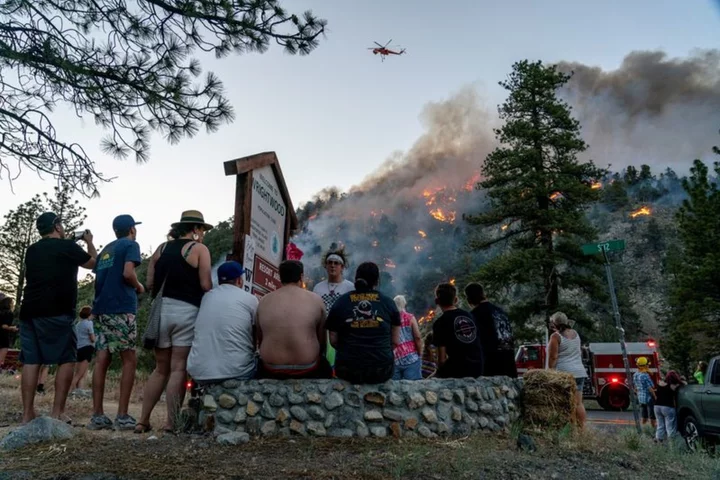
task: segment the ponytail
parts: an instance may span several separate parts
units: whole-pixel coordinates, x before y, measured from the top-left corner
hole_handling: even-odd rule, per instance
[[[367,291],[371,289],[368,283],[365,279],[359,278],[357,278],[354,283],[355,289],[359,291]]]
[[[379,269],[376,263],[370,262],[364,262],[358,266],[355,277],[355,289],[361,291],[368,291],[373,289],[379,284]]]

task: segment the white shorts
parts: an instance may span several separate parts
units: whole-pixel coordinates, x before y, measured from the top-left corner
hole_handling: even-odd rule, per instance
[[[163,298],[162,303],[159,338],[157,344],[157,348],[183,347],[191,347],[194,336],[194,328],[199,308],[191,304],[178,300],[170,298]]]

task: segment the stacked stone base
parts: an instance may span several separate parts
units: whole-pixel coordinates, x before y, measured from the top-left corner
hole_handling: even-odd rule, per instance
[[[287,381],[265,380],[243,382],[229,381],[211,388],[204,398],[200,424],[212,424],[209,417],[214,417],[214,434],[227,438],[230,433],[246,433],[251,436],[384,437],[388,436],[407,437],[466,436],[477,431],[497,432],[504,429],[520,415],[519,394],[522,388],[522,380],[515,380],[504,377],[474,379],[433,379],[417,381],[391,381],[377,385],[353,385],[340,380],[297,380]]]

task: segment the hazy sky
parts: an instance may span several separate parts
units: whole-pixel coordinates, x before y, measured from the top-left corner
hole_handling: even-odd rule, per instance
[[[121,162],[99,153],[100,132],[89,118],[82,122],[69,115],[58,114],[56,126],[64,139],[81,143],[106,175],[118,177],[111,183],[101,186],[101,198],[87,201],[88,215],[86,226],[94,231],[98,245],[112,240],[111,219],[119,213],[130,213],[143,222],[138,239],[144,252],[162,242],[169,226],[186,209],[200,209],[211,224],[227,218],[233,213],[234,179],[223,176],[223,161],[265,151],[276,150],[296,207],[325,186],[335,185],[345,189],[357,183],[395,151],[407,149],[423,131],[417,117],[426,102],[443,100],[465,85],[474,84],[491,106],[505,98],[497,84],[510,70],[512,63],[523,58],[576,61],[613,70],[631,50],[663,49],[672,57],[686,55],[697,48],[717,48],[720,37],[720,8],[717,1],[695,0],[684,2],[668,0],[584,2],[573,0],[524,1],[437,0],[284,0],[283,5],[296,12],[309,8],[329,22],[327,36],[310,56],[288,56],[277,47],[262,55],[231,56],[224,59],[202,58],[204,69],[218,73],[236,110],[237,120],[211,135],[202,134],[171,147],[158,137],[153,139],[150,163],[138,166],[132,160]],[[14,184],[13,194],[5,177],[0,188],[0,215],[37,193],[52,190],[54,183],[26,171]],[[384,43],[392,38],[392,45],[407,48],[407,56],[389,58],[383,63],[367,49],[376,41]]]

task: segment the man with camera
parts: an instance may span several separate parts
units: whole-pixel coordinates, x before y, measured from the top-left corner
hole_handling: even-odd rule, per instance
[[[51,414],[53,418],[65,420],[65,405],[73,375],[74,364],[76,360],[76,340],[73,326],[76,312],[78,267],[92,269],[95,265],[97,255],[91,232],[87,229],[81,236],[87,247],[87,253],[74,240],[66,239],[61,217],[51,212],[46,212],[37,217],[36,226],[42,238],[27,248],[25,256],[25,287],[20,313],[21,326],[20,333],[22,372],[21,390],[23,405],[23,423],[31,422],[36,416],[34,401],[39,373],[42,365],[58,364],[55,380],[55,396]]]
[[[138,280],[135,269],[141,262],[140,248],[136,240],[138,222],[128,214],[116,216],[112,225],[116,239],[103,248],[98,257],[96,267],[95,296],[92,313],[95,317],[94,326],[97,334],[95,366],[92,379],[93,405],[94,413],[87,428],[93,430],[110,429],[114,427],[118,430],[133,430],[137,421],[127,413],[131,392],[134,384],[137,361],[135,349],[137,332],[137,326],[135,322],[138,306],[138,295],[145,293],[144,287]],[[119,353],[122,363],[122,368],[117,416],[113,422],[105,415],[103,407],[105,380],[113,353]]]

